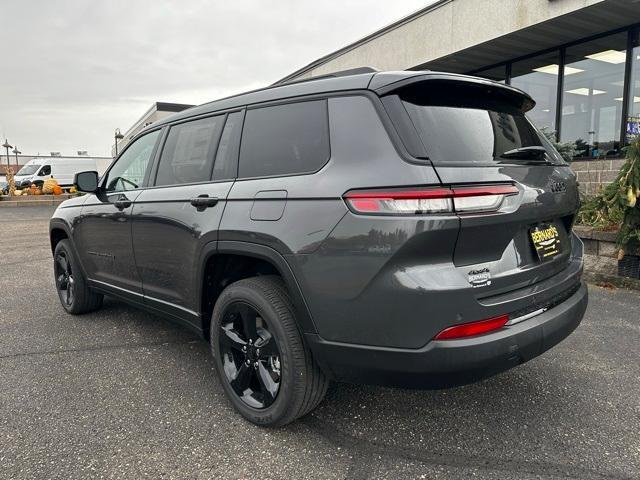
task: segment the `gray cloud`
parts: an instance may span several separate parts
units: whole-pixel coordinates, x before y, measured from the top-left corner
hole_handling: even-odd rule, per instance
[[[279,1],[131,0],[4,0],[2,8],[0,82],[0,134],[4,134],[25,153],[60,151],[68,154],[87,149],[91,154],[104,155],[109,154],[114,127],[126,129],[155,101],[163,101],[195,104],[269,84],[313,60],[363,36],[431,2],[427,0],[410,0],[391,2],[381,0],[328,2],[284,0]]]

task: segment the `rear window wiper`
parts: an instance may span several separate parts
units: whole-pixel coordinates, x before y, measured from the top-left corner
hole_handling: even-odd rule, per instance
[[[542,146],[526,146],[506,151],[499,156],[503,158],[516,159],[535,160],[539,160],[544,162],[544,156],[548,151]]]

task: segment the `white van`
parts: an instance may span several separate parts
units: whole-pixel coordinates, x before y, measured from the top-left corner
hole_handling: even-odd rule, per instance
[[[16,173],[15,177],[16,187],[21,188],[26,187],[33,183],[39,186],[43,184],[45,180],[53,176],[61,186],[72,186],[75,173],[91,170],[97,171],[99,175],[103,174],[112,159],[76,158],[53,157],[51,158],[39,158],[33,159],[28,162]]]

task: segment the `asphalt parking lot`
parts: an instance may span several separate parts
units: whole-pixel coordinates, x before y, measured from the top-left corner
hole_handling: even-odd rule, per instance
[[[340,384],[334,385],[320,408],[302,420],[280,430],[264,430],[245,422],[232,411],[213,372],[206,343],[168,322],[108,299],[101,311],[81,317],[68,316],[60,306],[54,289],[47,229],[51,208],[6,208],[0,210],[0,432],[0,478],[199,478],[488,478],[492,479],[575,478],[640,478],[640,294],[590,286],[590,305],[583,323],[574,334],[551,351],[525,365],[475,385],[440,391],[410,391]]]

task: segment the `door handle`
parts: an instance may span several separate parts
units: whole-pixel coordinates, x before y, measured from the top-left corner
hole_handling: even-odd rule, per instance
[[[124,198],[122,198],[115,201],[114,204],[118,209],[122,210],[131,206],[132,202],[131,200]]]
[[[205,194],[190,199],[190,204],[199,209],[203,209],[217,205],[218,201],[218,197],[210,197]]]

